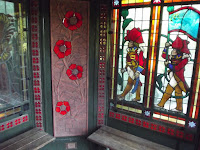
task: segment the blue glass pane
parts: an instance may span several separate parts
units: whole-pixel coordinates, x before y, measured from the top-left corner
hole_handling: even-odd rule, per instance
[[[193,10],[189,9],[182,9],[171,13],[169,16],[169,32],[177,31],[182,32],[186,34],[192,39],[196,41],[198,33],[199,24],[200,14],[197,12]]]

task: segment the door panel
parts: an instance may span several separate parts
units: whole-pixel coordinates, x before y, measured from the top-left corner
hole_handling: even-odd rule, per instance
[[[31,81],[30,70],[30,64],[29,62],[31,59],[29,54],[27,30],[28,27],[27,22],[27,4],[23,2],[13,1],[1,1],[0,2],[0,63],[0,136],[3,137],[0,141],[2,141],[28,129],[34,126],[33,119],[33,115],[30,103],[32,98],[31,93],[32,89],[30,85]],[[5,136],[1,136],[2,133]]]

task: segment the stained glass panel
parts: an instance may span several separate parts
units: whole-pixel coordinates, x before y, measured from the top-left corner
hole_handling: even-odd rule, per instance
[[[173,126],[174,129],[168,129],[162,132],[178,138],[182,138],[186,140],[193,141],[196,134],[198,122],[200,103],[200,45],[199,31],[200,19],[200,5],[198,0],[153,0],[150,2],[131,0],[122,0],[121,3],[119,17],[119,34],[116,35],[117,42],[115,44],[117,51],[111,55],[112,59],[112,76],[113,82],[111,91],[113,95],[110,101],[110,106],[111,118],[134,124],[133,119],[127,121],[122,117],[127,114],[133,117],[138,116],[138,118],[147,118],[155,123],[155,126],[150,127],[150,130],[161,132],[161,128],[156,125],[158,123],[168,127]],[[137,118],[134,123],[138,125]],[[175,128],[180,129],[175,133]],[[137,73],[139,73],[139,78],[137,78]],[[120,117],[119,113],[124,115]],[[117,111],[116,116],[113,114]],[[143,53],[141,54],[139,48]]]
[[[155,109],[157,110],[176,112],[180,114],[186,114],[189,101],[190,97],[189,97],[191,90],[192,84],[193,70],[196,51],[197,43],[197,37],[199,25],[199,21],[200,13],[198,9],[200,8],[199,5],[195,5],[185,6],[178,5],[176,6],[164,7],[163,10],[162,26],[161,31],[160,44],[158,60],[157,66],[157,70],[156,85],[154,99]]]
[[[189,98],[191,101],[191,107],[194,111],[190,112],[190,116],[197,116],[198,113],[199,101],[197,102],[198,92],[190,98],[190,92],[192,84],[193,72],[197,52],[198,32],[200,16],[199,4],[194,4],[190,5],[184,5],[164,6],[162,12],[162,17],[160,21],[161,6],[152,6],[152,19],[150,22],[150,12],[150,8],[146,7],[140,8],[130,8],[128,9],[122,8],[119,29],[120,33],[119,39],[115,34],[116,39],[115,48],[115,54],[113,54],[112,67],[113,68],[112,75],[112,93],[111,100],[116,96],[118,103],[115,107],[132,112],[140,113],[141,109],[135,110],[134,105],[142,104],[147,108],[155,105],[155,110],[163,111],[167,113],[170,112],[175,112],[183,115],[187,113],[188,104]],[[181,41],[185,51],[177,53],[180,62],[183,59],[188,59],[177,66],[173,63],[178,63],[174,55],[172,58],[173,49],[177,48],[177,51],[181,51],[177,45],[181,45]],[[182,67],[182,74],[169,70],[176,66],[178,68]],[[136,1],[121,1],[122,4],[127,4],[136,3]],[[196,79],[194,83],[196,87],[195,90],[199,90],[199,83]],[[166,97],[166,93],[168,96],[163,104],[159,104],[159,102]],[[171,81],[174,87],[169,87],[170,79],[175,81]],[[116,55],[118,52],[118,60],[116,61]],[[137,73],[139,73],[139,80],[137,80]],[[196,76],[198,76],[198,70],[196,69]],[[115,86],[117,87],[117,91],[114,90]],[[151,31],[151,35],[149,35],[149,31]],[[142,54],[140,54],[140,50],[142,50]],[[135,50],[130,48],[135,47]],[[135,53],[131,54],[133,50]]]
[[[117,94],[117,100],[119,101],[123,101],[140,104],[143,103],[144,88],[145,78],[145,72],[148,44],[149,35],[150,17],[150,9],[151,8],[148,7],[144,8],[136,8],[126,9],[122,10],[122,14],[120,27],[120,31],[119,54],[118,63]]]

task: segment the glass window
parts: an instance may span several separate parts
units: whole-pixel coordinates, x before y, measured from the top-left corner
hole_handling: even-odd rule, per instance
[[[197,125],[197,119],[199,114],[200,98],[199,100],[200,77],[199,27],[200,23],[200,4],[195,0],[191,1],[187,0],[167,0],[161,1],[157,0],[147,1],[130,1],[121,0],[117,5],[113,5],[113,14],[111,27],[113,31],[111,39],[111,66],[110,99],[110,105],[111,117],[134,124],[134,118],[130,122],[131,117],[143,118],[140,123],[146,119],[150,120],[152,124],[156,123],[164,125],[176,127],[195,128]],[[123,118],[119,118],[122,113]],[[116,116],[114,115],[117,109]],[[138,125],[137,120],[135,124]]]
[[[26,12],[23,4],[16,2],[10,2],[1,0],[0,5],[1,9],[0,10],[0,110],[4,110],[11,107],[15,107],[22,104],[26,103],[29,99],[28,94],[28,85],[27,80],[28,76],[27,71],[28,67],[27,66],[27,36],[26,32],[27,26]]]
[[[188,6],[180,5],[168,7],[166,5],[163,9],[163,13],[161,33],[160,42],[159,53],[157,67],[157,78],[154,99],[155,99],[154,104],[160,107],[164,107],[164,109],[178,111],[183,112],[181,113],[186,114],[189,100],[189,96],[191,85],[195,57],[197,44],[197,39],[199,24],[200,14],[198,13],[198,9],[200,5],[194,5],[186,5]]]
[[[117,93],[118,97],[120,100],[133,101],[143,102],[144,88],[145,78],[144,73],[145,75],[144,65],[145,67],[145,58],[147,58],[147,51],[148,45],[149,31],[150,13],[150,9],[151,8],[148,7],[144,8],[132,8],[127,10],[127,9],[122,10],[122,14],[125,15],[121,17],[120,38],[120,52],[118,60],[118,81],[122,84],[118,84]],[[136,80],[134,75],[133,74],[137,72],[137,71],[141,73],[140,80],[138,81]],[[135,84],[138,84],[138,88],[136,90],[133,88]]]

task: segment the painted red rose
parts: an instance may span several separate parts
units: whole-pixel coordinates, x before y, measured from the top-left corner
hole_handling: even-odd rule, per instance
[[[73,31],[73,30],[77,30],[76,29],[81,27],[82,25],[82,17],[79,13],[71,11],[68,11],[66,14],[64,20],[63,18],[63,23],[65,27]]]
[[[71,42],[62,40],[58,40],[56,43],[55,48],[54,46],[54,51],[59,58],[60,59],[61,58],[65,58],[63,57],[67,56],[71,54],[71,49],[72,51],[71,47],[72,49]],[[65,51],[62,52],[60,49],[62,45],[63,46],[65,47]]]
[[[82,77],[82,74],[83,70],[82,66],[78,66],[75,64],[71,64],[69,68],[66,73],[71,80],[76,80]]]
[[[69,102],[65,101],[60,101],[62,102],[57,102],[56,111],[57,112],[61,114],[62,115],[68,114],[66,113],[70,111],[70,107]]]

